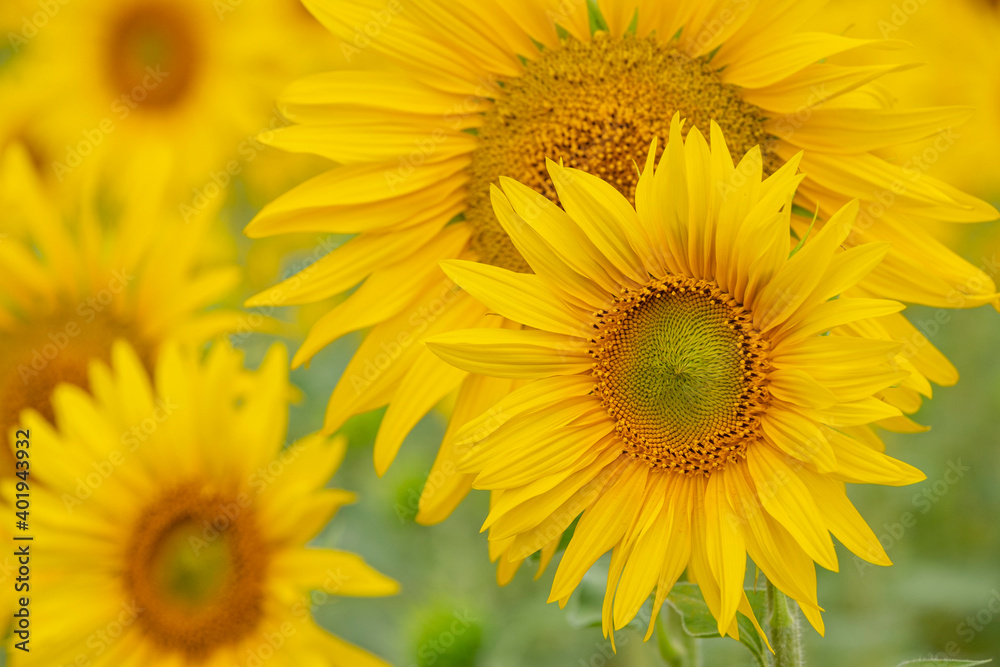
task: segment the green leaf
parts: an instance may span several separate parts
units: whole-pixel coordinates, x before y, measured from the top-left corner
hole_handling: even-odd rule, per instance
[[[557,553],[564,551],[567,547],[572,538],[575,533],[575,530],[581,516],[576,516],[568,528],[564,531],[559,544],[557,547]]]
[[[984,660],[965,660],[943,659],[916,659],[918,660],[906,661],[896,667],[902,667],[905,665],[914,665],[924,667],[954,667],[984,665],[992,662],[992,659]]]
[[[680,614],[683,629],[688,635],[698,638],[709,638],[720,637],[717,622],[708,607],[698,586],[691,583],[678,583],[667,596],[667,603]],[[768,651],[767,647],[749,618],[738,613],[737,620],[741,642],[751,653],[759,666],[767,665],[766,658]],[[747,589],[746,594],[758,620],[764,618],[765,608],[765,595],[763,591]]]
[[[809,210],[797,204],[792,204],[792,212],[793,214],[801,217],[810,218],[814,216],[815,212]]]
[[[813,216],[812,220],[808,229],[806,232],[805,236],[800,239],[798,244],[795,247],[789,254],[789,259],[792,257],[801,249],[813,230],[815,223],[818,218],[818,210]]]
[[[592,34],[599,31],[607,32],[609,29],[605,19],[598,5],[597,0],[588,0],[588,11],[590,22],[590,30]]]
[[[696,584],[686,583],[677,583],[667,597],[667,602],[680,614],[683,628],[690,636],[699,638],[720,637],[717,628],[717,623],[706,604],[699,588]]]
[[[631,21],[627,29],[627,33],[634,35],[637,33],[638,21],[638,8],[634,13]]]

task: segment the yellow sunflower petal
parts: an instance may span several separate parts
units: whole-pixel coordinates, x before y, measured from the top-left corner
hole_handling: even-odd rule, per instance
[[[837,560],[832,541],[823,521],[823,516],[809,490],[799,476],[799,472],[788,465],[769,447],[753,447],[747,457],[750,472],[762,503],[767,512],[787,530],[816,562],[830,570],[838,570]]]
[[[437,354],[449,362],[469,372],[496,376],[528,379],[546,377],[553,375],[570,375],[589,370],[593,363],[591,357],[574,337],[542,331],[480,330],[446,332],[429,339],[427,345]]]
[[[499,315],[541,330],[589,339],[591,333],[581,328],[581,313],[572,309],[563,301],[553,298],[538,276],[527,274],[519,274],[502,268],[460,260],[441,262],[442,268],[448,276],[478,300],[496,311]]]
[[[389,405],[378,431],[374,447],[375,472],[380,476],[385,474],[396,455],[406,436],[417,423],[441,400],[461,383],[467,374],[447,364],[427,349],[421,352],[399,384],[397,398]]]
[[[624,533],[631,521],[636,501],[644,491],[648,472],[647,466],[632,466],[625,469],[621,477],[581,517],[572,540],[566,550],[558,567],[549,598],[550,603],[571,593],[579,583],[590,566],[616,543]]]
[[[834,448],[837,459],[836,475],[842,481],[858,483],[867,483],[897,486],[912,484],[927,479],[924,474],[908,464],[887,456],[880,451],[846,434],[831,429],[826,434]]]

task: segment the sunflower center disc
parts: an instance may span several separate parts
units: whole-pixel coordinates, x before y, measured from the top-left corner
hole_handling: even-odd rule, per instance
[[[165,650],[179,652],[199,661],[217,647],[233,644],[253,633],[264,614],[264,582],[267,564],[267,551],[251,510],[230,495],[206,493],[199,485],[191,484],[168,491],[146,508],[134,525],[127,554],[126,585],[139,607],[145,609],[139,620],[149,637]]]
[[[11,428],[20,423],[20,413],[30,407],[51,422],[55,419],[50,399],[53,391],[61,382],[85,388],[89,387],[88,372],[90,362],[96,360],[109,362],[112,343],[116,338],[126,338],[135,347],[149,368],[150,351],[131,327],[110,317],[107,310],[99,313],[90,308],[79,312],[74,308],[65,308],[52,315],[17,328],[11,333],[0,333],[0,348],[5,352],[0,359],[0,433],[7,434]],[[13,455],[7,449],[0,459],[5,470],[13,466]]]
[[[119,17],[111,26],[107,54],[112,87],[127,99],[129,108],[134,105],[156,108],[170,107],[182,100],[194,82],[197,63],[201,56],[197,51],[197,40],[187,17],[170,4],[154,4],[148,3],[133,8]]]
[[[595,344],[597,392],[613,419],[629,453],[653,466],[684,473],[706,473],[725,464],[731,457],[744,455],[748,443],[756,439],[760,414],[766,401],[766,344],[753,328],[751,315],[713,283],[674,276],[652,282],[641,290],[624,292],[611,310],[599,313],[600,325]]]
[[[688,121],[684,128],[697,127],[708,138],[712,119],[721,126],[733,155],[742,155],[766,139],[761,112],[741,99],[735,87],[722,83],[716,71],[705,58],[692,58],[654,38],[639,39],[631,35],[618,39],[597,32],[589,44],[567,39],[560,48],[544,52],[538,59],[527,63],[523,75],[504,82],[479,132],[480,143],[473,157],[467,218],[474,227],[472,246],[483,262],[522,272],[531,272],[496,220],[490,204],[489,186],[503,176],[511,177],[556,201],[557,195],[545,169],[545,158],[561,161],[565,166],[584,170],[609,182],[632,202],[638,177],[638,165],[644,165],[652,140],[657,137],[661,149],[668,137],[672,117],[677,112]]]

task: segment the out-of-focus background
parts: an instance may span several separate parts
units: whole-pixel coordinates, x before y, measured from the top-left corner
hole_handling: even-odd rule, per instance
[[[890,667],[917,657],[1000,658],[1000,315],[989,307],[967,312],[912,308],[909,317],[955,363],[963,377],[957,386],[938,389],[916,418],[933,429],[921,435],[886,436],[889,453],[922,469],[929,479],[913,487],[854,487],[850,493],[896,564],[890,568],[869,567],[841,548],[841,573],[819,572],[820,603],[826,607],[827,638],[806,630],[809,665]],[[316,542],[361,553],[372,565],[402,582],[403,593],[391,599],[338,599],[318,609],[318,621],[338,635],[378,653],[399,667],[583,667],[660,665],[655,642],[641,643],[645,628],[621,631],[615,656],[578,592],[566,611],[545,603],[553,569],[536,582],[526,566],[508,587],[498,588],[479,526],[486,513],[487,495],[475,492],[450,519],[431,529],[413,523],[417,498],[444,429],[444,416],[434,411],[410,436],[393,466],[381,480],[375,476],[370,456],[380,413],[355,418],[345,427],[351,444],[345,464],[331,484],[360,493],[360,502],[343,510]],[[914,145],[909,159],[926,159],[928,172],[1000,205],[1000,11],[987,0],[839,0],[814,21],[815,28],[853,36],[907,40],[921,68],[899,73],[884,82],[886,95],[904,105],[968,105],[977,109],[944,152]],[[240,231],[265,202],[322,168],[321,162],[289,156],[246,142],[269,127],[274,111],[269,100],[286,84],[304,74],[350,66],[338,45],[292,0],[283,0],[260,20],[264,26],[299,21],[291,35],[273,33],[249,50],[243,65],[260,75],[245,78],[256,91],[219,156],[237,160],[240,172],[212,198],[234,239],[230,252],[247,268],[246,297],[316,261],[345,238],[311,234],[250,243]],[[291,376],[305,396],[293,409],[290,440],[319,429],[328,396],[360,339],[352,335],[329,347]],[[14,117],[33,88],[20,85],[27,50],[7,46],[0,54],[0,145],[15,140],[28,143],[40,164],[63,155],[45,156],[51,142],[28,133],[30,113]],[[997,279],[1000,272],[1000,223],[940,230],[966,257]],[[702,641],[705,666],[750,664],[749,654],[733,640]],[[294,348],[307,325],[326,309],[323,304],[278,313],[285,323],[281,336]],[[0,27],[21,35],[23,19],[42,11],[34,0],[1,0]],[[210,189],[219,167],[206,165],[183,187],[181,201],[195,205]],[[250,329],[232,338],[254,366],[275,337]],[[603,591],[604,561],[589,576],[590,590]],[[219,28],[237,30],[240,17],[222,14]],[[39,94],[41,110],[59,99]]]

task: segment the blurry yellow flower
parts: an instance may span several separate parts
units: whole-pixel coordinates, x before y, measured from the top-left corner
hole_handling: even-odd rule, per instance
[[[346,62],[333,37],[303,4],[301,0],[272,0],[267,4],[273,13],[273,25],[298,40],[291,52],[286,57],[298,59],[296,70],[303,73],[313,73],[343,66]]]
[[[963,105],[971,108],[970,120],[958,128],[942,128],[935,140],[905,148],[900,159],[917,168],[939,176],[964,189],[992,200],[1000,199],[1000,80],[1000,64],[995,55],[1000,40],[1000,4],[984,0],[955,0],[948,2],[921,2],[905,3],[892,0],[834,0],[817,19],[817,23],[855,37],[885,37],[909,41],[913,46],[914,60],[924,65],[884,80],[883,84],[896,105]]]
[[[272,13],[269,21],[271,28],[285,43],[279,50],[289,69],[281,88],[301,76],[334,69],[342,69],[346,63],[333,37],[303,5],[301,0],[269,0],[267,9]],[[314,155],[293,154],[265,145],[270,133],[268,128],[254,138],[259,142],[249,142],[256,152],[244,151],[242,157],[247,167],[240,176],[246,184],[246,194],[252,206],[257,210],[280,194],[329,168],[329,161]],[[280,247],[275,247],[274,252],[280,252]],[[273,282],[275,273],[268,278]]]
[[[80,166],[97,153],[108,152],[117,164],[141,165],[141,156],[150,145],[167,145],[178,155],[175,182],[187,198],[196,198],[195,188],[206,188],[220,180],[232,181],[234,170],[242,171],[256,150],[249,141],[259,133],[284,122],[272,109],[273,96],[289,79],[305,71],[291,55],[295,36],[275,21],[271,6],[261,0],[95,0],[67,2],[53,0],[54,14],[28,38],[21,29],[13,34],[15,53],[6,69],[16,70],[22,86],[3,98],[5,109],[19,109],[26,99],[44,95],[31,120],[32,130],[43,134],[55,150],[46,166],[59,182],[73,178]],[[31,24],[35,4],[26,2],[21,9]]]
[[[996,218],[994,208],[925,175],[914,175],[878,156],[887,147],[923,138],[966,115],[961,109],[891,110],[871,108],[868,84],[902,65],[838,65],[842,53],[877,61],[888,43],[796,31],[821,3],[817,1],[725,2],[602,0],[607,30],[594,33],[586,0],[515,2],[451,0],[307,0],[306,5],[340,38],[345,59],[379,51],[390,62],[379,71],[330,72],[294,83],[281,100],[282,112],[297,124],[277,131],[273,144],[292,151],[317,153],[341,165],[293,190],[266,207],[246,230],[251,237],[310,232],[358,234],[322,261],[252,300],[251,304],[299,304],[320,300],[364,284],[315,326],[292,362],[298,367],[345,333],[372,327],[331,396],[325,429],[335,431],[352,415],[389,404],[375,446],[376,470],[384,473],[413,425],[453,388],[460,388],[452,425],[479,413],[511,388],[502,381],[463,374],[442,366],[420,343],[429,334],[476,324],[487,311],[451,285],[434,265],[441,259],[467,258],[524,272],[529,266],[497,223],[489,204],[489,185],[506,174],[554,198],[556,192],[543,166],[546,156],[600,175],[631,200],[640,162],[652,138],[665,136],[675,111],[706,134],[714,118],[740,155],[761,144],[767,174],[802,148],[805,177],[795,201],[826,221],[850,199],[861,199],[860,219],[846,243],[893,242],[887,258],[857,288],[869,294],[946,307],[981,305],[996,297],[991,279],[933,239],[924,228],[934,220],[966,222]],[[899,314],[864,324],[866,336],[908,341],[899,363],[914,374],[913,384],[890,398],[911,413],[932,390],[928,380],[947,385],[958,379],[953,366]],[[445,518],[468,490],[472,477],[455,473],[454,430],[446,434],[431,477],[441,481],[425,487],[418,520],[429,524]],[[793,234],[804,236],[812,218],[792,217]]]
[[[736,612],[754,616],[743,590],[747,553],[773,584],[798,601],[813,627],[823,633],[813,562],[835,571],[838,566],[831,533],[862,560],[890,565],[880,543],[845,495],[844,481],[899,485],[924,479],[918,470],[881,454],[882,446],[867,425],[900,413],[877,397],[906,377],[889,363],[899,344],[837,333],[838,324],[897,312],[903,305],[891,301],[841,296],[885,257],[887,244],[861,244],[841,252],[859,211],[856,201],[847,205],[790,256],[787,231],[795,189],[802,180],[798,155],[763,181],[761,150],[753,148],[735,168],[718,126],[711,123],[712,150],[695,127],[683,143],[676,121],[656,172],[652,151],[636,187],[636,208],[610,184],[584,172],[548,163],[549,174],[565,211],[525,185],[504,177],[491,196],[500,224],[534,274],[461,260],[444,262],[445,271],[489,310],[531,329],[454,331],[428,339],[428,347],[466,371],[525,383],[459,432],[457,444],[468,452],[460,467],[476,475],[475,486],[497,492],[486,524],[503,583],[531,553],[541,551],[544,567],[573,520],[583,513],[556,572],[549,601],[564,603],[599,556],[613,549],[603,620],[605,634],[630,622],[655,586],[654,616],[683,570],[699,585],[722,634],[737,635]]]
[[[32,597],[33,630],[30,661],[15,654],[13,665],[87,664],[105,667],[258,664],[295,666],[319,664],[341,667],[384,667],[387,663],[321,630],[311,619],[311,599],[325,599],[330,595],[376,596],[396,594],[399,586],[350,553],[305,547],[341,505],[354,501],[354,494],[324,487],[344,456],[346,442],[311,435],[283,450],[288,411],[287,355],[283,347],[273,347],[257,373],[243,370],[243,357],[224,344],[215,344],[204,361],[166,345],[152,381],[141,358],[128,344],[119,340],[112,353],[113,368],[97,362],[90,368],[93,397],[68,384],[55,390],[56,429],[33,411],[23,419],[31,435],[32,504],[31,523],[36,541],[34,580],[43,593]]]
[[[37,181],[22,150],[7,152],[0,188],[0,427],[5,442],[22,409],[31,407],[51,419],[50,394],[60,381],[87,387],[87,368],[92,359],[108,360],[113,339],[127,339],[147,365],[168,336],[195,346],[223,332],[235,331],[243,319],[236,311],[216,307],[239,283],[240,271],[235,265],[207,259],[223,252],[209,235],[214,221],[207,214],[182,225],[172,205],[164,205],[162,190],[166,165],[154,154],[146,154],[146,169],[140,176],[122,178],[131,197],[118,204],[100,200],[91,188],[79,195],[72,219],[67,219]],[[9,453],[3,456],[3,469],[10,468]]]
[[[0,101],[3,105],[4,113],[0,115],[0,155],[14,146],[22,146],[41,179],[48,186],[58,182],[52,171],[51,165],[58,155],[59,145],[33,122],[42,111],[48,93],[25,84],[26,73],[18,68],[0,68]],[[17,102],[13,102],[16,96]]]

